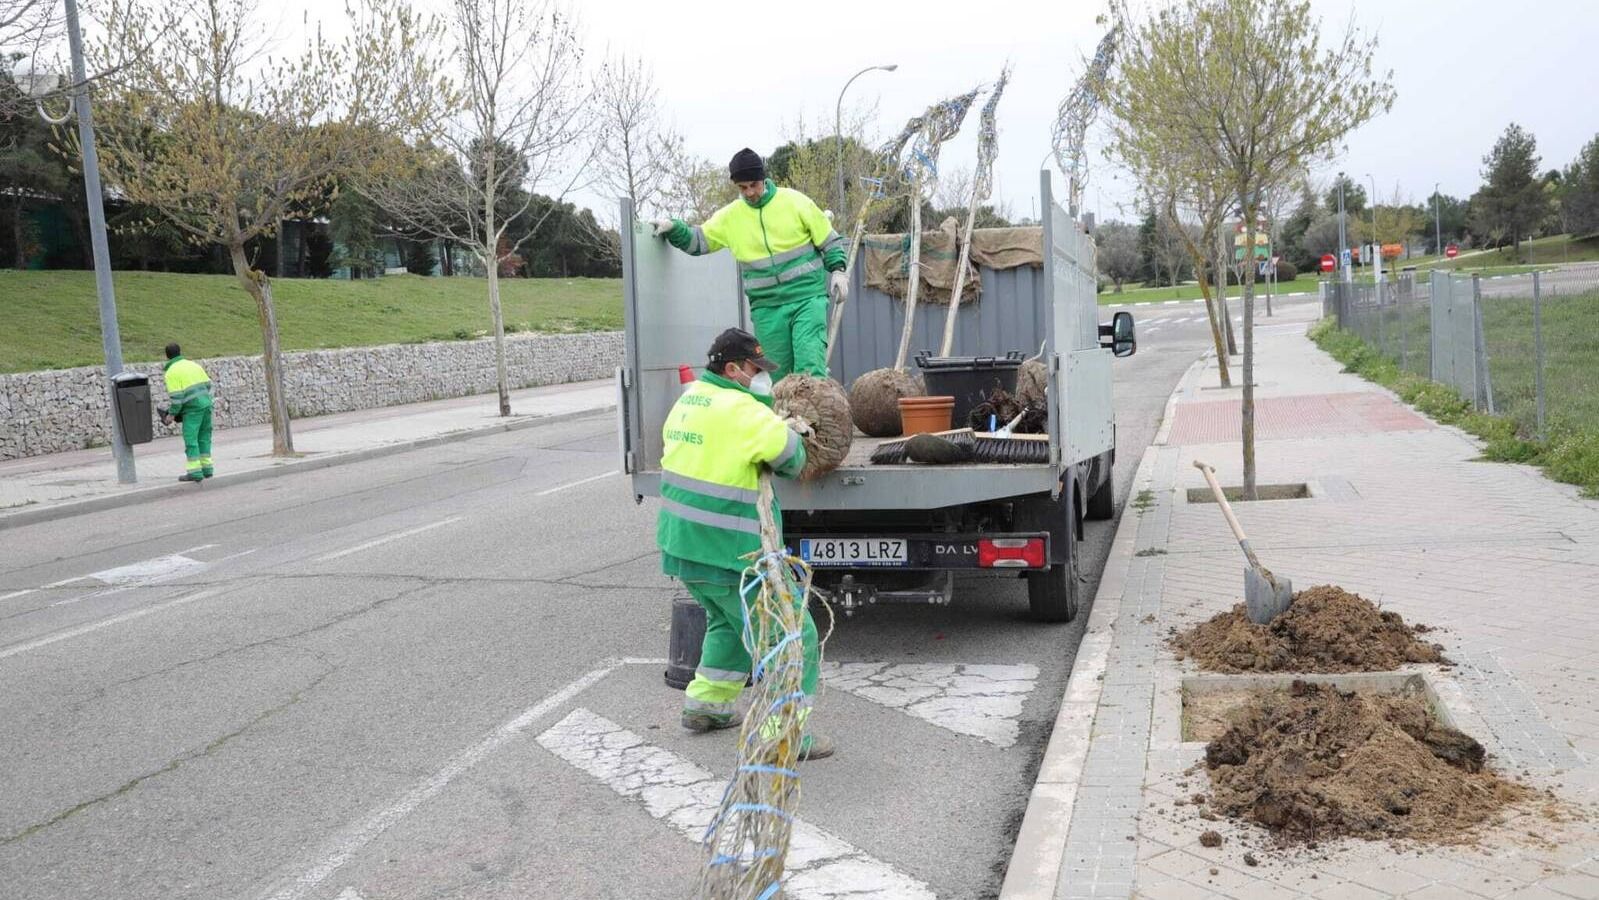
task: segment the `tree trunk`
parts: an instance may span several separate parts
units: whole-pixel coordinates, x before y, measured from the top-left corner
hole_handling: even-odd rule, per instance
[[[500,416],[507,417],[511,415],[506,361],[502,310],[499,289],[498,265],[499,261],[498,235],[495,228],[494,153],[492,149],[485,154],[484,200],[485,222],[484,234],[487,244],[487,278],[490,308],[495,347],[497,383]]]
[[[1216,273],[1218,302],[1226,339],[1227,351],[1229,355],[1238,355],[1238,350],[1235,332],[1226,295],[1227,267],[1225,248],[1217,259]]]
[[[1245,262],[1242,281],[1244,346],[1243,351],[1243,395],[1241,403],[1243,475],[1243,499],[1250,502],[1258,499],[1256,485],[1253,324],[1255,273],[1253,251],[1255,236],[1255,209],[1245,202],[1242,210],[1245,218]]]
[[[1177,230],[1193,264],[1195,272],[1204,300],[1217,356],[1221,386],[1225,387],[1230,386],[1230,361],[1225,349],[1218,317],[1218,307],[1211,295],[1205,270],[1205,255],[1178,221],[1174,204],[1167,207],[1166,215],[1173,228]]]
[[[20,199],[13,207],[12,223],[15,258],[15,268],[21,270],[26,267],[27,259],[22,212],[23,205]]]
[[[269,281],[264,273],[251,269],[246,256],[242,240],[235,240],[228,248],[234,272],[242,287],[256,302],[263,343],[263,360],[268,406],[271,419],[273,439],[273,456],[294,456],[291,428],[284,391],[278,330]]]

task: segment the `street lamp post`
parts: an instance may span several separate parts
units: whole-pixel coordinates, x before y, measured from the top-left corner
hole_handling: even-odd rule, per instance
[[[1366,173],[1372,185],[1371,203],[1372,213],[1372,247],[1375,267],[1375,279],[1381,297],[1381,286],[1384,281],[1382,262],[1382,251],[1378,235],[1377,218],[1377,191],[1374,176],[1370,173]]]
[[[120,483],[131,484],[137,481],[133,450],[126,440],[117,411],[113,377],[123,371],[122,351],[112,283],[97,154],[76,0],[65,0],[66,20],[72,64],[71,106],[76,110],[97,292],[112,433],[111,444]],[[38,72],[31,60],[17,65],[18,83],[39,105],[39,115],[55,124],[64,123],[66,116],[56,120],[44,111],[42,100],[59,88],[59,74]]]
[[[1439,192],[1439,182],[1435,182],[1434,198],[1435,212],[1435,255],[1443,255],[1443,248],[1441,242],[1441,212]]]
[[[842,101],[845,93],[856,78],[871,71],[878,70],[892,72],[897,69],[897,63],[867,67],[856,73],[845,84],[838,97],[835,114],[835,131],[837,158],[837,214],[842,216],[845,211],[845,203],[846,191],[843,158],[843,142],[841,118]]]
[[[1351,279],[1350,267],[1347,261],[1348,249],[1345,216],[1345,193],[1346,177],[1344,172],[1340,171],[1338,199],[1339,207],[1339,267],[1342,274],[1342,281],[1348,283]]]

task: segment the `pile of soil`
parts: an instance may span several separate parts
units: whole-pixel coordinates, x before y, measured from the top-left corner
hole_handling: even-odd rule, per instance
[[[848,455],[854,434],[849,405],[844,389],[838,382],[795,372],[787,376],[776,384],[773,391],[774,408],[781,416],[798,416],[811,426],[812,434],[804,438],[807,460],[801,479],[813,479],[836,469]]]
[[[1330,686],[1296,681],[1289,690],[1264,693],[1237,714],[1229,731],[1207,745],[1205,762],[1213,786],[1207,801],[1215,813],[1257,822],[1285,841],[1317,841],[1344,836],[1372,839],[1403,839],[1443,843],[1465,840],[1476,827],[1493,822],[1506,806],[1532,798],[1533,791],[1484,770],[1484,748],[1470,736],[1437,724],[1423,698],[1415,695],[1343,693]]]
[[[1191,658],[1206,670],[1230,673],[1283,671],[1329,673],[1390,670],[1409,663],[1447,663],[1439,645],[1418,638],[1432,629],[1422,625],[1407,625],[1397,613],[1379,610],[1372,602],[1330,584],[1298,591],[1290,608],[1265,626],[1250,622],[1243,603],[1171,638],[1171,644],[1180,658]]]

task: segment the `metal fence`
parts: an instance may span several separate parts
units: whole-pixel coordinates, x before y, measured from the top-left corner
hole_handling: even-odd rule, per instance
[[[1484,277],[1435,272],[1417,278],[1409,272],[1382,284],[1330,282],[1324,295],[1324,311],[1403,370],[1452,386],[1477,409],[1514,419],[1522,436],[1545,440],[1552,432],[1599,429],[1599,265],[1569,267],[1518,275]]]

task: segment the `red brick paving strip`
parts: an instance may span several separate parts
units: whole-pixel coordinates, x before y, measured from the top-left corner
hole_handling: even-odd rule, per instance
[[[1262,398],[1256,401],[1256,440],[1278,440],[1352,435],[1382,432],[1432,429],[1435,424],[1387,396],[1366,392]],[[1168,443],[1180,445],[1235,442],[1241,441],[1241,399],[1179,404]]]

